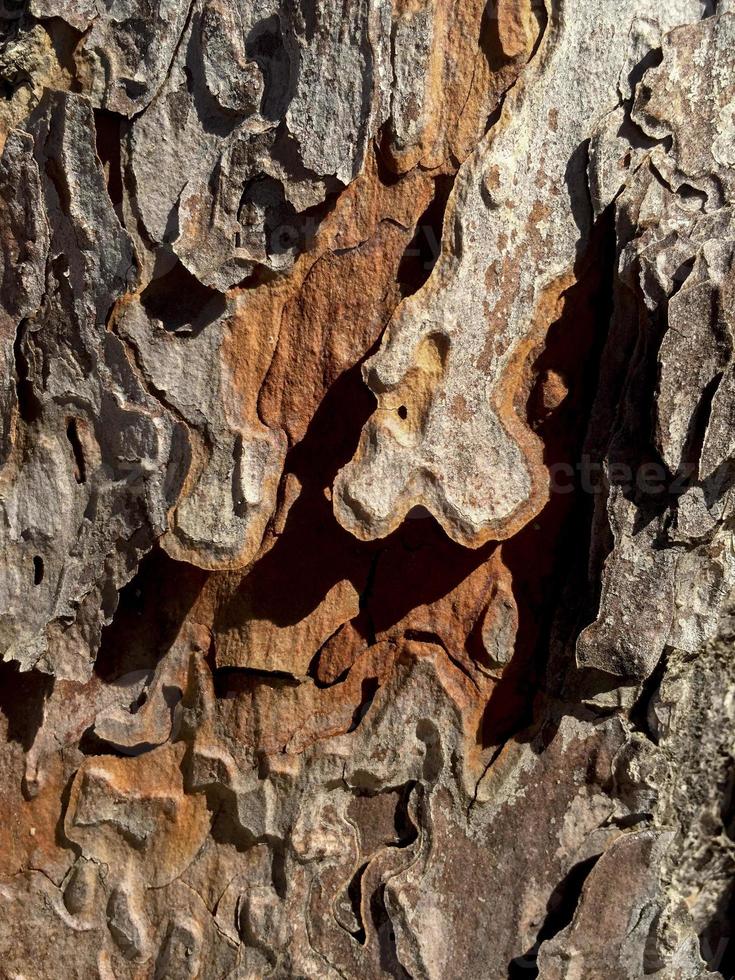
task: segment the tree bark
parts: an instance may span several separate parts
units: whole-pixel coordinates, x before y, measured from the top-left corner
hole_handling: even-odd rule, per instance
[[[351,0],[109,0],[5,0],[0,15],[0,228],[5,256],[0,272],[0,977],[44,978],[414,978],[424,980],[701,980],[735,975],[731,928],[735,855],[735,590],[735,9],[728,0]]]

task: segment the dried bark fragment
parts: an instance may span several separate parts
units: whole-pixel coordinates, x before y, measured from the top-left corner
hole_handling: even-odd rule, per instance
[[[379,409],[365,431],[354,463],[343,471],[336,484],[337,518],[359,537],[383,536],[393,530],[414,505],[426,506],[454,539],[471,546],[512,535],[542,508],[548,493],[539,442],[519,415],[516,400],[522,396],[524,363],[558,314],[560,295],[572,285],[575,261],[586,247],[591,221],[583,175],[585,146],[595,122],[614,108],[618,98],[616,83],[626,63],[631,27],[637,17],[658,15],[658,5],[629,3],[622,8],[562,4],[552,14],[537,55],[506,102],[500,121],[461,169],[445,220],[442,257],[421,292],[403,302],[389,327],[379,354],[365,368],[365,378],[378,398]],[[671,26],[699,5],[684,3],[667,10],[661,27]],[[583,42],[588,60],[581,64],[578,55]]]

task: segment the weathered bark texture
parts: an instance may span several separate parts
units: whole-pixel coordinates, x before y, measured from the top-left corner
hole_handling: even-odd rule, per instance
[[[474,980],[690,980],[734,976],[735,726],[735,5],[711,0],[3,0],[0,126],[0,744],[0,977],[16,980],[287,978]]]

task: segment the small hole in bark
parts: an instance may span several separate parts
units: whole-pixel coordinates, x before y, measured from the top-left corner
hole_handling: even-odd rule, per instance
[[[33,557],[34,575],[34,585],[38,586],[42,583],[44,576],[44,563],[42,558],[38,555]]]

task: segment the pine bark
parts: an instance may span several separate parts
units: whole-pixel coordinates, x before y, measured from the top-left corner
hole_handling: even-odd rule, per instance
[[[0,13],[0,236],[0,906],[0,978],[138,980],[282,978],[461,980],[714,980],[735,975],[732,925],[735,854],[735,540],[735,10],[729,0],[351,0],[5,0]]]

